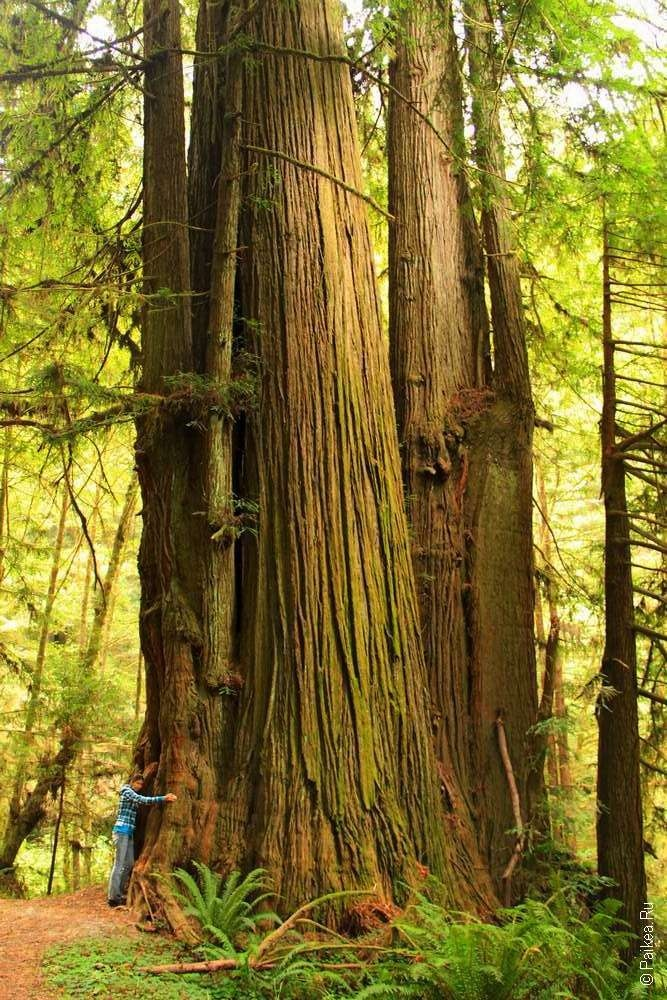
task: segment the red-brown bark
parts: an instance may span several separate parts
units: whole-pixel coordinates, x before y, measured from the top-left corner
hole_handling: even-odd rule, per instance
[[[466,527],[463,502],[469,472],[464,413],[483,399],[488,367],[488,325],[484,300],[483,259],[470,196],[463,169],[464,151],[461,91],[451,10],[424,0],[398,16],[390,74],[389,113],[389,206],[393,219],[390,226],[389,257],[390,356],[412,550],[429,687],[433,733],[447,807],[463,841],[460,863],[469,866],[470,887],[491,899],[494,895],[478,854],[473,809],[473,777],[477,769],[472,738],[470,694],[472,683],[466,600]]]
[[[475,142],[475,161],[480,172],[481,220],[491,306],[494,403],[469,426],[471,445],[466,514],[470,539],[469,564],[471,588],[471,637],[473,668],[473,717],[477,725],[476,753],[481,781],[478,791],[482,839],[493,874],[500,874],[512,849],[514,818],[506,792],[493,733],[493,720],[502,712],[522,806],[528,825],[543,793],[541,770],[536,776],[531,773],[531,729],[537,718],[537,684],[533,633],[534,613],[532,532],[532,439],[534,423],[519,269],[505,179],[503,140],[498,117],[498,61],[494,25],[488,5],[470,0],[466,8],[466,34]]]
[[[322,891],[377,885],[379,893],[393,894],[401,881],[413,882],[419,863],[445,877],[453,899],[462,897],[453,869],[445,862],[445,842],[427,710],[386,352],[381,335],[368,229],[362,200],[348,190],[361,188],[349,73],[343,65],[272,51],[280,47],[339,57],[342,48],[337,4],[305,1],[273,5],[249,28],[265,54],[244,76],[244,143],[282,155],[249,153],[240,300],[261,361],[261,395],[256,427],[260,511],[258,576],[253,646],[242,651],[246,674],[243,712],[225,806],[230,862],[267,867],[286,909]],[[285,158],[318,167],[318,174]]]

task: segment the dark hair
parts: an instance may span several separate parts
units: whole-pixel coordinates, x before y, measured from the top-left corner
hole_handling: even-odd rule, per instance
[[[140,782],[143,784],[144,778],[142,772],[135,772],[130,778],[128,783],[131,785]]]

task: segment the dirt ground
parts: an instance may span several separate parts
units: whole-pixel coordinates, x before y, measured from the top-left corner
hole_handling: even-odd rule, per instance
[[[65,943],[81,937],[111,935],[125,932],[129,935],[138,934],[127,911],[121,908],[113,909],[108,907],[104,887],[91,887],[66,896],[28,900],[0,900],[0,1000],[53,1000],[55,994],[45,988],[41,975],[41,963],[44,952],[55,944]]]

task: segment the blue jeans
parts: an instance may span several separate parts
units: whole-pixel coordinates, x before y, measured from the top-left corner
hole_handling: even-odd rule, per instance
[[[115,848],[115,859],[110,877],[108,891],[108,900],[116,902],[124,899],[134,862],[134,849],[133,836],[114,832],[112,837]]]

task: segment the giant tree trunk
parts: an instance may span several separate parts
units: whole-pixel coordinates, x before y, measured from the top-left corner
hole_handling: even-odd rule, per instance
[[[470,545],[471,635],[473,654],[473,716],[477,724],[476,754],[481,782],[479,793],[482,838],[493,874],[499,875],[511,852],[515,822],[494,733],[494,719],[501,712],[525,820],[530,820],[537,801],[542,795],[542,780],[531,776],[531,730],[537,715],[536,663],[533,637],[534,617],[532,530],[532,441],[534,415],[529,376],[519,271],[506,191],[502,134],[498,118],[498,61],[492,20],[488,6],[479,0],[468,0],[466,25],[475,143],[475,159],[480,172],[482,203],[481,217],[491,304],[494,364],[494,403],[470,425],[472,441],[466,507]]]
[[[617,887],[610,892],[622,900],[621,915],[636,936],[641,931],[640,912],[646,901],[646,878],[644,865],[639,736],[637,702],[637,666],[634,622],[630,535],[623,458],[616,446],[616,392],[612,330],[609,258],[605,232],[603,259],[603,409],[601,425],[602,462],[602,489],[605,506],[605,645],[601,670],[602,690],[598,700],[597,714],[599,729],[597,797],[597,842],[599,874],[613,879]],[[637,953],[639,942],[637,938],[624,956],[629,959]]]
[[[413,5],[398,21],[390,74],[389,115],[389,207],[394,219],[389,231],[390,353],[414,566],[428,679],[436,750],[450,806],[466,839],[470,864],[479,871],[481,866],[475,863],[476,839],[471,816],[473,776],[477,769],[473,756],[469,694],[472,686],[466,616],[465,577],[465,525],[463,502],[468,467],[463,410],[483,395],[487,364],[488,325],[484,300],[483,260],[469,192],[462,169],[463,145],[462,97],[451,12],[428,0]]]
[[[246,73],[244,119],[248,163],[242,292],[244,314],[256,336],[262,379],[257,438],[260,507],[259,558],[254,644],[243,652],[246,677],[235,767],[228,776],[225,832],[231,864],[262,865],[271,873],[283,910],[322,892],[374,886],[391,897],[401,882],[413,883],[418,863],[444,877],[452,899],[465,900],[469,894],[448,862],[425,693],[425,680],[405,519],[386,349],[382,342],[369,236],[363,203],[351,190],[361,186],[349,73],[343,65],[274,48],[339,57],[342,51],[338,3],[299,0],[267,6],[249,29],[265,54]]]

